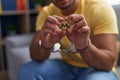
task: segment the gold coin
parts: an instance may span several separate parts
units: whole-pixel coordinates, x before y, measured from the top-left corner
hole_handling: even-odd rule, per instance
[[[62,30],[66,30],[70,28],[70,23],[67,21],[63,20],[60,24],[59,28]]]

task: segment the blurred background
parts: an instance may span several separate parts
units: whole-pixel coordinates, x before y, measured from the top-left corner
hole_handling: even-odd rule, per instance
[[[17,80],[17,74],[19,70],[20,67],[25,63],[31,60],[29,56],[29,45],[32,39],[35,29],[36,16],[38,15],[44,6],[49,4],[50,2],[50,0],[0,0],[0,80]],[[119,28],[120,26],[120,0],[106,0],[115,10],[117,17],[118,23]],[[118,60],[117,66],[118,68],[118,72],[120,71],[119,64],[120,66],[119,58]],[[118,40],[120,40],[119,35],[118,36]]]

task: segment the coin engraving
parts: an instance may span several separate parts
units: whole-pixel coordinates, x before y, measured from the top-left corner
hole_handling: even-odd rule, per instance
[[[70,28],[70,23],[67,21],[63,20],[60,24],[59,28],[62,30],[66,30]]]

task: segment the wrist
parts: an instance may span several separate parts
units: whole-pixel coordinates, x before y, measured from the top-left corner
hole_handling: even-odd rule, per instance
[[[91,44],[91,40],[89,38],[87,46],[82,49],[77,49],[76,48],[77,52],[81,53],[85,53],[88,52],[89,48]]]
[[[41,42],[41,40],[39,40],[39,46],[44,49],[51,50],[53,49],[53,46],[48,48],[43,46]]]

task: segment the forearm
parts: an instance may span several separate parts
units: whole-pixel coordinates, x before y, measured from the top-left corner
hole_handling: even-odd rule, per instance
[[[88,52],[81,54],[82,57],[85,62],[90,66],[97,69],[104,70],[108,71],[111,70],[114,64],[116,56],[114,55],[115,53],[111,51],[107,50],[101,49],[96,48],[95,46],[91,44],[89,48]]]
[[[30,55],[33,60],[42,61],[46,60],[49,56],[51,51],[51,49],[48,49],[41,47],[38,43],[34,44],[36,43],[32,44],[31,43],[30,50]]]

